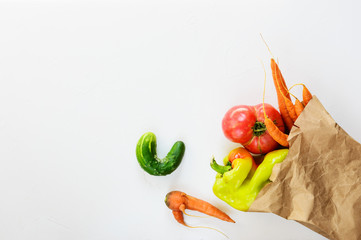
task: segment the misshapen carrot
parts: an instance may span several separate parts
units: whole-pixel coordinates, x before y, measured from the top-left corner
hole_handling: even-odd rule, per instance
[[[273,58],[271,58],[271,66],[273,79],[277,94],[278,103],[280,112],[283,119],[286,125],[288,130],[291,130],[292,127],[294,122],[290,116],[289,112],[288,112],[285,101],[283,95],[291,101],[288,93],[287,88],[277,64]],[[282,89],[281,87],[282,84]]]
[[[166,205],[173,211],[173,214],[177,221],[182,224],[187,226],[183,219],[183,215],[186,209],[198,211],[203,213],[220,219],[226,221],[235,223],[235,221],[231,219],[228,215],[214,206],[207,202],[188,195],[183,192],[177,191],[172,191],[167,194],[165,200]]]
[[[173,215],[177,222],[187,227],[192,228],[205,228],[214,230],[222,234],[228,238],[223,232],[217,229],[209,227],[199,226],[190,226],[185,223],[183,214],[190,215],[185,212],[186,209],[195,210],[220,219],[226,221],[235,223],[236,222],[226,214],[214,206],[207,202],[188,195],[183,192],[177,191],[172,191],[167,194],[165,200],[166,205],[172,210]]]

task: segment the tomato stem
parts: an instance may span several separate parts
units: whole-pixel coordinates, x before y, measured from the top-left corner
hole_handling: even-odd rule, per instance
[[[266,127],[264,123],[262,122],[256,121],[253,127],[252,126],[253,134],[253,135],[258,136],[259,136],[263,135],[266,130]]]

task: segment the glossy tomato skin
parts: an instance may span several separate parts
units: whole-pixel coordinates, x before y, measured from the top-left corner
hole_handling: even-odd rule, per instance
[[[255,109],[253,106],[239,105],[240,106],[235,106],[228,110],[223,119],[222,124],[223,131],[225,135],[230,141],[243,144],[249,141],[253,137],[253,132],[252,128],[255,123],[257,119]]]
[[[275,149],[280,145],[271,137],[266,129],[262,133],[254,131],[255,129],[256,122],[263,124],[264,124],[263,104],[259,104],[255,106],[248,106],[242,105],[231,108],[226,114],[223,119],[222,123],[222,127],[225,135],[229,140],[242,144],[246,149],[252,153],[257,154],[265,154]],[[265,110],[267,115],[270,119],[274,121],[281,131],[284,132],[285,130],[284,124],[280,114],[276,109],[269,104],[265,104]]]
[[[264,154],[276,149],[279,145],[276,141],[274,141],[272,137],[267,133],[263,135],[265,136],[256,137],[256,135],[249,144],[245,146],[244,147],[251,152],[255,154]]]

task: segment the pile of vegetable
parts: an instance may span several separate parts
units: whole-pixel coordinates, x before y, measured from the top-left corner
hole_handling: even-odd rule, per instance
[[[243,105],[235,106],[228,110],[225,115],[222,122],[222,128],[225,136],[233,142],[242,144],[248,151],[254,154],[265,154],[281,146],[288,147],[287,134],[291,129],[304,108],[312,98],[311,94],[304,84],[295,84],[303,86],[303,100],[302,102],[292,94],[295,99],[295,103],[293,103],[290,96],[291,94],[282,75],[278,65],[272,57],[271,62],[272,75],[277,94],[278,104],[280,112],[279,112],[269,104],[263,103],[253,106],[249,106]]]
[[[264,93],[263,96],[263,103],[253,106],[241,105],[235,106],[228,110],[225,115],[222,122],[222,128],[225,136],[233,142],[242,144],[242,147],[232,150],[223,162],[223,166],[218,164],[213,158],[211,162],[211,167],[218,173],[213,187],[213,191],[215,195],[236,209],[243,211],[247,211],[255,199],[262,188],[268,183],[273,168],[276,163],[281,163],[287,156],[289,144],[287,140],[289,132],[307,104],[312,98],[311,94],[304,84],[295,84],[303,86],[303,100],[302,102],[290,92],[283,77],[276,61],[272,57],[271,65],[273,80],[277,96],[280,113],[275,108],[269,104],[264,103]],[[264,157],[263,161],[257,165],[252,156]],[[295,98],[295,103],[292,102],[291,95]]]
[[[285,159],[288,153],[288,134],[312,96],[304,84],[295,84],[289,90],[276,62],[272,57],[271,65],[273,80],[277,95],[279,111],[271,105],[264,102],[264,92],[262,103],[254,106],[242,105],[234,106],[227,111],[222,121],[222,127],[224,134],[230,141],[241,144],[241,146],[231,151],[223,160],[223,165],[219,165],[213,158],[210,165],[217,173],[215,182],[213,186],[213,191],[216,196],[238,210],[247,211],[263,187],[270,182],[270,177],[275,164],[280,163]],[[136,147],[136,154],[138,162],[142,169],[151,175],[158,176],[164,176],[170,174],[177,169],[181,162],[185,151],[185,144],[178,140],[173,146],[165,158],[161,159],[157,156],[156,136],[149,131],[140,138]],[[179,191],[171,191],[166,195],[165,204],[171,209],[176,221],[185,226],[191,227],[184,222],[183,214],[189,215],[184,211],[187,209],[201,212],[228,222],[234,222],[227,214],[205,201],[196,198]],[[293,87],[298,85],[303,86],[303,101],[301,101],[290,92]],[[295,103],[292,102],[291,96],[295,97]],[[255,157],[262,160],[256,162]]]

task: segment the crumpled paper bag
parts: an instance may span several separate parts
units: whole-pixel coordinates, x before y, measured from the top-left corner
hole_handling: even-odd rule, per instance
[[[335,122],[316,97],[314,96],[297,120],[288,138],[290,144],[289,153],[285,160],[274,167],[271,178],[272,182],[263,188],[250,208],[250,212],[267,212],[276,214],[284,218],[297,221],[309,228],[330,239],[339,240],[361,240],[361,145],[351,137]]]

